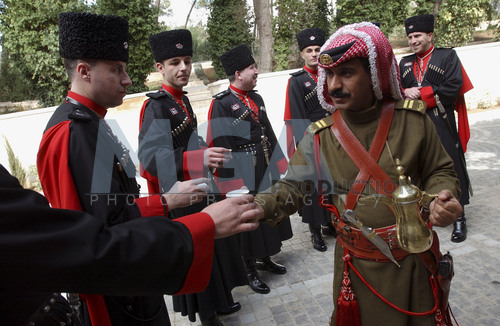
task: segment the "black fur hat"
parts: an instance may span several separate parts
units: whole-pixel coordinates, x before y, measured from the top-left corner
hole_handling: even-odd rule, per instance
[[[325,42],[325,31],[319,28],[309,28],[301,31],[296,35],[300,51],[309,46],[315,45],[322,46]]]
[[[240,71],[253,64],[255,61],[248,46],[244,44],[242,44],[226,52],[220,56],[223,68],[227,76],[233,75],[236,71]]]
[[[177,29],[154,34],[149,36],[149,42],[154,56],[155,62],[161,62],[166,59],[181,56],[192,56],[193,52],[192,43],[192,36],[189,30],[185,29]]]
[[[60,54],[63,58],[78,59],[89,59],[108,60],[128,62],[129,56],[129,40],[128,21],[121,17],[110,15],[98,15],[89,13],[77,12],[67,12],[59,14],[59,48]]]
[[[434,16],[431,14],[427,14],[425,15],[419,15],[408,18],[405,21],[405,25],[406,33],[407,35],[413,32],[421,32],[430,33],[434,31]]]

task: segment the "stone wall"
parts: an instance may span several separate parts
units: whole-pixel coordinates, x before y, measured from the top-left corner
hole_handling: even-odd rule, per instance
[[[0,102],[0,114],[4,114],[23,111],[29,110],[36,109],[40,108],[40,103],[36,100],[30,100],[32,101],[12,102]]]

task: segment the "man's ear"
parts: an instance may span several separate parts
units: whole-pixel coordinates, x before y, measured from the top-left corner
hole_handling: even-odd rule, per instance
[[[235,74],[235,78],[236,80],[240,79],[241,73],[240,71],[235,71],[234,76]]]
[[[157,62],[156,61],[155,66],[158,72],[161,72],[159,73],[163,74],[163,63],[161,62]]]
[[[86,62],[82,61],[80,61],[77,65],[76,69],[77,71],[77,76],[85,80],[89,80],[90,78],[91,65]]]

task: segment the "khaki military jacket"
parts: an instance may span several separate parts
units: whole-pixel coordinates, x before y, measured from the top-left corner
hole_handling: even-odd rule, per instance
[[[344,209],[344,200],[359,171],[330,129],[333,123],[332,117],[328,117],[312,124],[289,163],[286,177],[264,192],[256,195],[256,201],[262,205],[266,214],[265,221],[272,224],[278,223],[282,217],[291,215],[307,203],[308,195],[321,179],[321,185],[341,213]],[[425,102],[417,101],[403,100],[395,103],[395,110],[386,144],[378,163],[389,177],[396,183],[398,179],[394,161],[397,157],[403,163],[406,175],[411,177],[412,183],[429,193],[437,193],[444,189],[449,189],[456,198],[460,195],[459,184],[453,169],[453,162],[443,148],[431,120],[425,115]],[[411,254],[400,261],[401,268],[397,268],[393,263],[377,262],[361,259],[353,258],[353,263],[370,284],[389,300],[404,309],[421,312],[429,310],[434,303],[428,279],[429,273],[417,254]],[[394,310],[377,297],[351,272],[352,285],[360,306],[362,325],[433,325],[433,317],[410,317]],[[378,101],[373,107],[357,112],[342,111],[343,119],[364,147],[368,150],[378,127],[382,103]],[[355,211],[358,218],[367,226],[378,228],[395,224],[395,218],[391,211],[383,204],[374,202],[370,204],[356,205]],[[344,265],[342,258],[344,251],[337,243],[335,253],[333,292],[334,308],[339,293]],[[372,187],[366,186],[361,197],[376,193]],[[314,151],[314,138],[319,137],[320,153]],[[321,173],[317,173],[317,165],[315,157],[320,157],[320,165]],[[332,317],[332,325],[335,325],[335,310]]]

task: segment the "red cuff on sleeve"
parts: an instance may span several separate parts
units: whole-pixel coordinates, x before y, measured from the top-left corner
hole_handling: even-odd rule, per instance
[[[287,169],[288,162],[287,162],[286,158],[282,158],[281,160],[277,162],[278,170],[280,174],[283,174]]]
[[[203,177],[205,176],[204,171],[204,152],[206,148],[202,148],[204,149],[189,151],[185,151],[183,155],[183,162],[184,180],[189,180]]]
[[[421,99],[427,103],[427,109],[433,108],[436,107],[436,104],[432,87],[430,86],[425,86],[427,87],[422,87],[420,90],[421,95]]]
[[[193,259],[183,286],[176,294],[194,293],[203,291],[207,286],[209,282],[211,273],[214,245],[215,226],[211,217],[206,213],[198,213],[176,219],[173,222],[179,222],[185,225],[191,233],[193,241]]]
[[[225,194],[233,190],[238,189],[239,189],[244,186],[244,184],[243,179],[240,178],[238,179],[226,181],[218,181],[220,180],[216,178],[217,186],[222,194]]]
[[[162,195],[155,195],[151,196],[143,197],[139,198],[135,198],[135,202],[138,206],[142,217],[159,216],[167,216],[168,212],[168,207],[166,202],[162,199]]]

